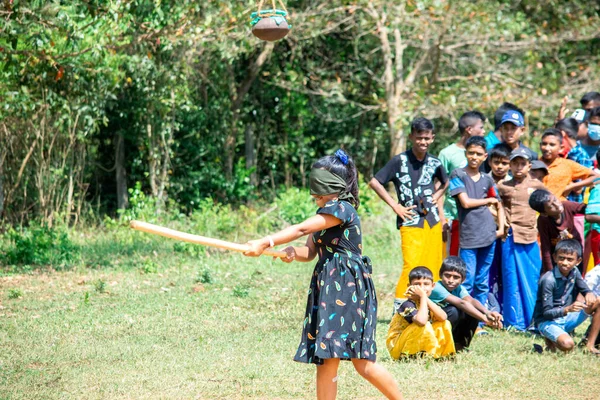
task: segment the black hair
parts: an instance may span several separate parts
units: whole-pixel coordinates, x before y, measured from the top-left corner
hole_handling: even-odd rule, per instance
[[[582,107],[585,108],[586,105],[591,102],[600,102],[600,93],[598,92],[589,92],[584,94],[580,101]]]
[[[347,158],[346,165],[337,155],[331,155],[323,157],[316,161],[312,166],[312,168],[322,168],[340,177],[346,181],[346,185],[347,191],[353,195],[355,201],[350,201],[354,208],[358,210],[360,204],[359,195],[358,172],[352,158],[346,154]]]
[[[411,134],[415,134],[416,133],[429,131],[434,132],[434,126],[432,122],[428,119],[423,117],[416,117],[411,123]]]
[[[525,111],[520,108],[514,104],[508,102],[504,102],[496,111],[494,115],[494,120],[495,132],[496,130],[497,132],[500,127],[502,118],[507,111],[518,111],[524,118],[525,116]]]
[[[578,258],[582,258],[582,245],[578,240],[574,239],[566,239],[564,240],[560,240],[556,245],[554,250],[554,254],[563,253],[573,254],[574,252]]]
[[[555,136],[562,145],[563,139],[562,134],[559,129],[553,128],[547,128],[543,133],[541,137],[541,140],[548,136]]]
[[[510,153],[511,155],[512,150],[508,144],[504,143],[498,143],[491,149],[488,155],[488,157],[490,161],[497,158],[510,158]]]
[[[596,153],[596,157],[597,165],[599,165],[600,167],[600,148]]]
[[[466,264],[460,257],[456,256],[449,256],[443,260],[442,265],[439,272],[440,276],[445,272],[455,272],[460,274],[463,280],[466,278],[466,274],[467,268]]]
[[[552,197],[552,193],[547,190],[543,189],[537,189],[530,195],[529,200],[529,206],[534,210],[541,214],[545,211],[544,205],[550,201]]]
[[[459,122],[459,131],[461,135],[465,133],[466,128],[474,126],[478,121],[485,122],[487,118],[482,113],[476,110],[466,112],[460,117]]]
[[[465,149],[468,149],[473,146],[477,146],[482,147],[487,153],[487,143],[483,137],[479,136],[473,136],[468,139],[467,140],[465,144]]]
[[[555,128],[566,133],[568,137],[572,139],[576,139],[577,137],[579,126],[579,122],[574,118],[564,118],[556,123]]]
[[[420,279],[429,279],[433,282],[433,275],[431,271],[431,270],[426,267],[422,266],[418,266],[411,270],[409,274],[409,282],[410,284],[413,280]]]
[[[600,117],[600,106],[597,107],[593,108],[589,111],[587,122],[588,121],[593,117]]]

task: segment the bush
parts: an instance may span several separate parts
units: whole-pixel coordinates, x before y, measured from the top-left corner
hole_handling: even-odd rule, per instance
[[[209,284],[213,283],[213,278],[211,273],[209,269],[202,269],[198,274],[195,280],[196,283]]]
[[[292,225],[303,221],[315,214],[317,207],[315,203],[312,199],[308,189],[291,188],[278,194],[277,203],[280,218]]]
[[[94,282],[94,287],[97,293],[106,293],[106,281],[102,280],[103,279],[98,279],[98,280]]]
[[[41,226],[31,226],[27,228],[20,227],[15,229],[11,229],[6,233],[5,238],[8,239],[8,245],[2,260],[5,264],[12,265],[52,266],[56,269],[60,269],[72,265],[77,259],[79,255],[79,248],[72,243],[66,230],[59,228],[51,228],[42,224]]]
[[[250,291],[250,287],[246,284],[241,283],[237,285],[236,285],[233,290],[233,296],[236,297],[241,298],[245,298],[249,296]]]

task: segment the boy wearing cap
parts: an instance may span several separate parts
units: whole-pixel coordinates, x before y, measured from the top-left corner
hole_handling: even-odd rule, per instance
[[[534,160],[538,159],[537,153],[527,147],[520,141],[520,137],[524,134],[525,128],[524,117],[518,110],[510,110],[510,111],[506,111],[501,120],[500,128],[502,140],[505,143],[513,150],[520,148],[522,148],[529,153],[530,160]]]
[[[505,211],[506,217],[510,227],[506,239],[502,245],[502,259],[503,309],[505,325],[523,331],[530,325],[534,310],[541,263],[540,250],[537,241],[537,218],[536,213],[529,205],[529,196],[537,189],[544,189],[543,184],[529,176],[531,162],[529,153],[524,148],[517,148],[510,154],[510,167],[512,175],[512,179],[498,183],[498,189]]]
[[[579,124],[577,138],[578,141],[582,141],[587,138],[588,132],[588,128],[587,126],[589,118],[589,114],[587,110],[583,109],[577,109],[572,113],[571,118],[575,119]]]
[[[547,167],[543,161],[539,160],[532,160],[531,162],[530,173],[531,178],[532,178],[539,181],[539,182],[543,182],[544,177],[548,174],[548,170]]]
[[[507,102],[502,103],[494,113],[494,131],[491,131],[485,136],[487,153],[489,153],[496,144],[502,143],[502,137],[500,129],[501,123],[502,118],[507,111],[515,110],[519,112],[523,115],[525,115],[524,111],[514,104]],[[486,172],[489,172],[488,166],[484,164],[486,168]]]

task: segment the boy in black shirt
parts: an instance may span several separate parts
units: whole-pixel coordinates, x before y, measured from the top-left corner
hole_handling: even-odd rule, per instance
[[[557,348],[564,352],[570,352],[574,347],[574,342],[569,333],[587,319],[599,306],[596,297],[586,284],[576,266],[581,262],[582,252],[581,244],[577,240],[569,239],[557,242],[553,256],[556,265],[553,270],[546,272],[540,280],[534,314],[534,321],[537,328],[545,339],[548,349],[553,350]]]
[[[409,273],[418,266],[436,266],[442,264],[442,226],[446,223],[443,212],[443,194],[447,186],[447,174],[440,160],[427,152],[435,137],[433,122],[425,118],[417,118],[412,121],[409,139],[413,145],[410,149],[393,157],[371,180],[369,186],[397,213],[397,226],[400,231],[403,260],[404,265],[396,289],[396,299],[402,299],[409,285]],[[390,196],[384,186],[392,181],[396,189],[397,201]],[[434,281],[438,281],[437,267],[434,273]]]

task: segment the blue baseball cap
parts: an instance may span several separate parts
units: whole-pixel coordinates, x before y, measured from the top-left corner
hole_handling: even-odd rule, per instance
[[[518,127],[522,127],[525,125],[523,116],[520,112],[513,110],[508,110],[510,111],[506,111],[501,120],[500,126],[501,125],[507,122],[508,122],[512,123]]]

